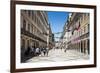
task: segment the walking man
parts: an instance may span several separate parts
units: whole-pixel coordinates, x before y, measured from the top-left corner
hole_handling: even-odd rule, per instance
[[[46,48],[43,48],[43,53],[45,57],[46,52]]]
[[[40,55],[39,54],[39,48],[36,48],[36,56]]]

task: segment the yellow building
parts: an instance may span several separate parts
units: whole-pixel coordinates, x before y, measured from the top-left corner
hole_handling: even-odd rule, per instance
[[[89,13],[71,13],[71,17],[70,15],[67,26],[68,29],[66,30],[70,30],[66,32],[68,32],[68,43],[67,44],[69,49],[75,49],[83,53],[85,53],[89,54],[90,49],[89,44],[89,33],[90,33],[89,29],[90,25],[89,27],[90,23]]]

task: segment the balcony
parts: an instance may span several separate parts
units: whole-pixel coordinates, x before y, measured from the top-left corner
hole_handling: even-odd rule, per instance
[[[21,34],[23,34],[27,36],[40,41],[45,43],[47,42],[43,39],[39,37],[41,36],[39,34],[35,34],[31,33],[30,32],[25,30],[26,29],[21,28]]]

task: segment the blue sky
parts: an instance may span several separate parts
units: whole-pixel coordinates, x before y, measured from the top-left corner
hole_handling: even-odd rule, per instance
[[[63,30],[63,26],[64,28],[65,22],[66,22],[68,17],[68,13],[66,12],[56,12],[48,11],[50,12],[46,12],[48,13],[48,17],[52,31],[53,33],[62,32]],[[60,34],[55,34],[55,37],[59,37],[62,35]],[[58,39],[57,38],[54,40],[58,41]]]

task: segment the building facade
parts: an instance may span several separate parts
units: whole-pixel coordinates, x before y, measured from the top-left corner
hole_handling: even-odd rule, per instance
[[[26,10],[21,10],[21,50],[24,49],[24,50],[28,48],[29,47],[33,47],[37,48],[38,46],[38,48],[45,47],[46,49],[47,45],[47,36],[48,34],[52,34],[52,32],[48,32],[50,33],[46,32],[51,30],[49,29],[51,29],[48,21],[48,17],[46,12],[44,11],[40,11]],[[52,40],[49,40],[49,43],[52,44]],[[48,37],[51,38],[53,37]]]
[[[67,34],[67,36],[66,35],[62,35],[67,37],[66,39],[68,40],[66,40],[67,44],[66,44],[68,49],[74,49],[83,53],[89,54],[90,53],[89,50],[90,52],[89,41],[89,36],[90,30],[89,32],[90,22],[89,13],[71,13],[70,12],[69,17],[66,23],[67,23],[67,25],[63,27],[66,27],[66,31],[63,32]]]

